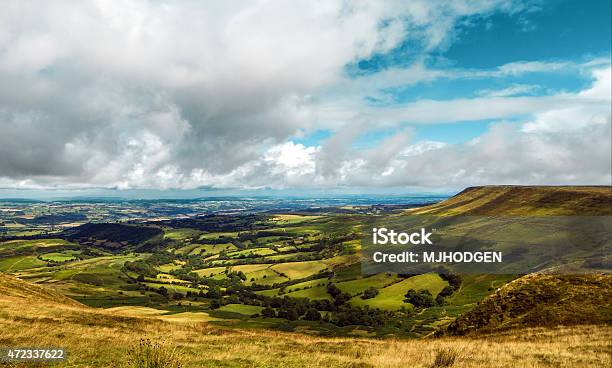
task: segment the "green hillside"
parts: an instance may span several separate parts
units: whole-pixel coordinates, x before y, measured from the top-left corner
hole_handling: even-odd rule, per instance
[[[432,205],[411,210],[410,213],[417,214],[444,215],[505,216],[531,216],[612,215],[612,187],[596,187],[514,186],[483,186],[479,187],[470,187],[445,201]]]
[[[565,275],[531,274],[510,282],[482,301],[472,310],[459,317],[449,325],[447,330],[449,334],[460,335],[478,332],[489,332],[514,328],[571,325],[594,324],[612,324],[612,275]]]
[[[68,230],[58,235],[71,241],[43,237],[0,241],[0,271],[40,285],[92,307],[140,309],[151,308],[168,318],[184,319],[194,315],[214,325],[240,328],[269,329],[341,336],[363,335],[423,337],[444,329],[459,317],[453,328],[458,331],[489,329],[479,318],[489,322],[498,319],[503,327],[537,326],[541,317],[551,312],[553,324],[577,320],[574,310],[562,303],[563,297],[555,291],[580,280],[561,279],[558,285],[550,280],[531,289],[525,287],[513,298],[527,302],[536,291],[537,298],[550,298],[555,304],[540,304],[545,311],[534,310],[524,316],[503,298],[488,310],[480,302],[517,277],[518,272],[468,273],[455,276],[452,286],[447,275],[436,272],[381,272],[373,275],[363,274],[361,260],[364,225],[373,217],[366,207],[361,213],[273,214],[249,215],[239,214],[125,224],[88,224]],[[563,255],[569,263],[546,264],[538,259],[539,270],[545,268],[585,270],[585,265],[598,272],[605,268],[601,255],[580,248],[581,241],[559,222],[550,227],[546,215],[606,215],[610,201],[610,187],[522,187],[496,186],[469,188],[444,202],[411,210],[388,212],[376,217],[391,224],[417,214],[437,222],[438,236],[463,239],[471,246],[496,247],[510,253],[518,249],[517,257],[540,251],[535,247],[527,248],[521,239],[528,238],[536,244],[572,240]],[[602,287],[585,282],[580,298],[586,298],[590,289],[599,294]],[[601,323],[602,319],[595,313],[586,315],[584,322]],[[529,216],[537,217],[536,227],[522,221]],[[459,221],[448,226],[451,215],[475,215],[458,217]],[[501,316],[494,313],[498,305],[509,310]],[[422,297],[416,300],[405,297],[415,293]],[[557,304],[565,308],[552,308]]]

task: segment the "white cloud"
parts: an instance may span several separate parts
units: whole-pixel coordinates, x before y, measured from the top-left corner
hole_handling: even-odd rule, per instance
[[[445,48],[454,40],[457,20],[473,15],[484,17],[495,11],[516,12],[521,6],[512,1],[317,1],[172,2],[139,0],[128,2],[59,0],[54,2],[12,1],[3,2],[0,25],[0,185],[20,187],[86,187],[159,188],[371,185],[442,184],[512,178],[521,179],[520,169],[486,170],[474,164],[496,153],[484,143],[460,147],[434,142],[409,143],[410,131],[402,131],[372,150],[355,151],[350,144],[361,134],[379,127],[486,119],[505,119],[521,114],[535,117],[519,129],[502,130],[535,152],[534,142],[548,148],[563,144],[567,133],[594,126],[603,129],[610,116],[601,107],[610,101],[609,63],[596,60],[584,68],[595,71],[593,88],[578,93],[538,97],[512,97],[518,90],[491,92],[479,98],[442,101],[424,100],[404,105],[369,106],[362,99],[381,90],[446,78],[481,78],[571,67],[569,63],[517,62],[491,70],[430,70],[424,61],[428,52]],[[422,60],[404,69],[390,69],[358,78],[348,78],[345,69],[347,65],[390,50],[406,40],[423,40]],[[333,136],[316,148],[288,142],[288,137],[322,128],[333,130]],[[568,163],[560,166],[542,152],[530,155],[557,168],[551,181],[565,171],[576,170],[570,157],[573,149],[566,147],[553,157]],[[504,142],[496,130],[481,138]],[[442,161],[433,167],[427,159]],[[595,148],[577,145],[587,152]]]
[[[479,96],[492,97],[507,97],[519,95],[530,94],[540,90],[540,87],[536,85],[514,84],[506,88],[498,89],[485,89],[478,92]]]

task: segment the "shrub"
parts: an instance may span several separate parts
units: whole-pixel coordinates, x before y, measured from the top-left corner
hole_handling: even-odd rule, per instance
[[[161,344],[152,342],[148,339],[141,339],[138,345],[129,350],[124,364],[125,368],[181,368],[180,355],[176,349],[166,347]]]

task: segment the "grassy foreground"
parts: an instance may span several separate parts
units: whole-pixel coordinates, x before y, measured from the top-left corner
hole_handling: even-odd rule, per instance
[[[125,361],[139,351],[140,339],[147,339],[162,346],[156,352],[172,361],[159,367],[441,367],[602,367],[611,365],[612,326],[588,326],[525,329],[475,337],[450,337],[406,340],[401,339],[331,338],[284,332],[257,330],[225,329],[202,322],[195,323],[188,320],[165,321],[155,316],[128,317],[100,309],[86,307],[38,286],[0,275],[0,346],[47,346],[66,347],[69,352],[69,360],[54,367],[139,367]]]

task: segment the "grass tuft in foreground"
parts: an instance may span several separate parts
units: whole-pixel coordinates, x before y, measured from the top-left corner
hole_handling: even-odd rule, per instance
[[[436,350],[436,355],[433,363],[430,368],[445,368],[453,366],[458,356],[458,352],[454,348],[450,347],[448,348],[444,348]]]
[[[149,339],[141,339],[138,345],[129,350],[127,355],[127,359],[125,364],[125,368],[182,368],[179,351],[175,348],[170,348],[159,343],[153,342]]]

